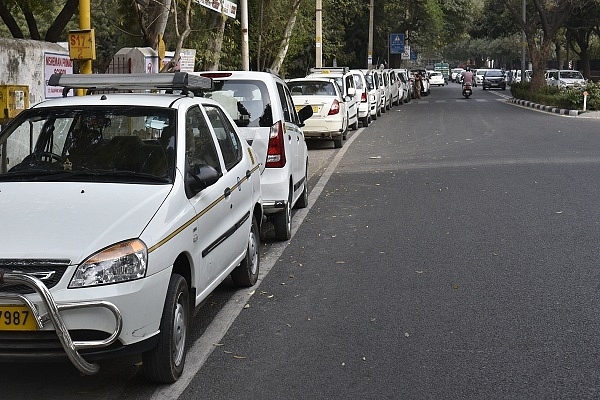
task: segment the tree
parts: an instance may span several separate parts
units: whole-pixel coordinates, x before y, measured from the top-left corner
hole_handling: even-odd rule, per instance
[[[78,9],[79,0],[66,0],[65,2],[52,0],[45,1],[39,0],[4,0],[0,2],[0,18],[4,23],[13,37],[23,39],[42,40],[42,34],[40,31],[40,25],[46,29],[43,40],[50,42],[66,41],[66,28]],[[19,19],[24,20],[28,30],[28,36],[23,31]],[[37,13],[40,18],[35,18]]]
[[[521,12],[522,0],[503,0],[506,7],[512,14],[514,19],[525,33],[527,45],[532,65],[533,72],[530,90],[535,91],[539,90],[546,84],[544,71],[553,45],[555,37],[558,31],[563,25],[575,5],[579,4],[583,4],[586,0],[532,0],[532,5],[527,8],[526,16],[525,20],[522,19]]]

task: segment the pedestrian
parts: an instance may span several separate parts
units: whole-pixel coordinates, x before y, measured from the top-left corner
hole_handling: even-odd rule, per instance
[[[418,71],[416,74],[415,72],[414,83],[415,91],[414,89],[415,95],[415,99],[419,99],[421,98],[422,78],[420,73]]]

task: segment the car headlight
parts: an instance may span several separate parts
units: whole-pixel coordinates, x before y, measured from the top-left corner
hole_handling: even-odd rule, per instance
[[[93,255],[77,267],[70,284],[68,288],[76,288],[110,284],[123,282],[142,278],[145,276],[147,268],[147,247],[141,240],[136,239],[113,245]]]

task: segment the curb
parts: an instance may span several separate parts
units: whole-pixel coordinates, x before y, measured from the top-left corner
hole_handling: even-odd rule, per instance
[[[562,115],[577,116],[585,112],[582,110],[577,110],[563,109],[551,106],[547,106],[535,103],[529,101],[512,98],[508,99],[512,103],[527,107],[534,108],[540,110],[554,113]]]

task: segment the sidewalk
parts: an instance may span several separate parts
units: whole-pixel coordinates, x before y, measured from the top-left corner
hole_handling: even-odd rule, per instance
[[[564,109],[551,106],[547,106],[535,103],[530,101],[513,98],[508,99],[511,103],[540,110],[558,114],[563,115],[574,116],[578,116],[584,118],[589,118],[600,119],[600,111],[586,111],[580,110]]]

